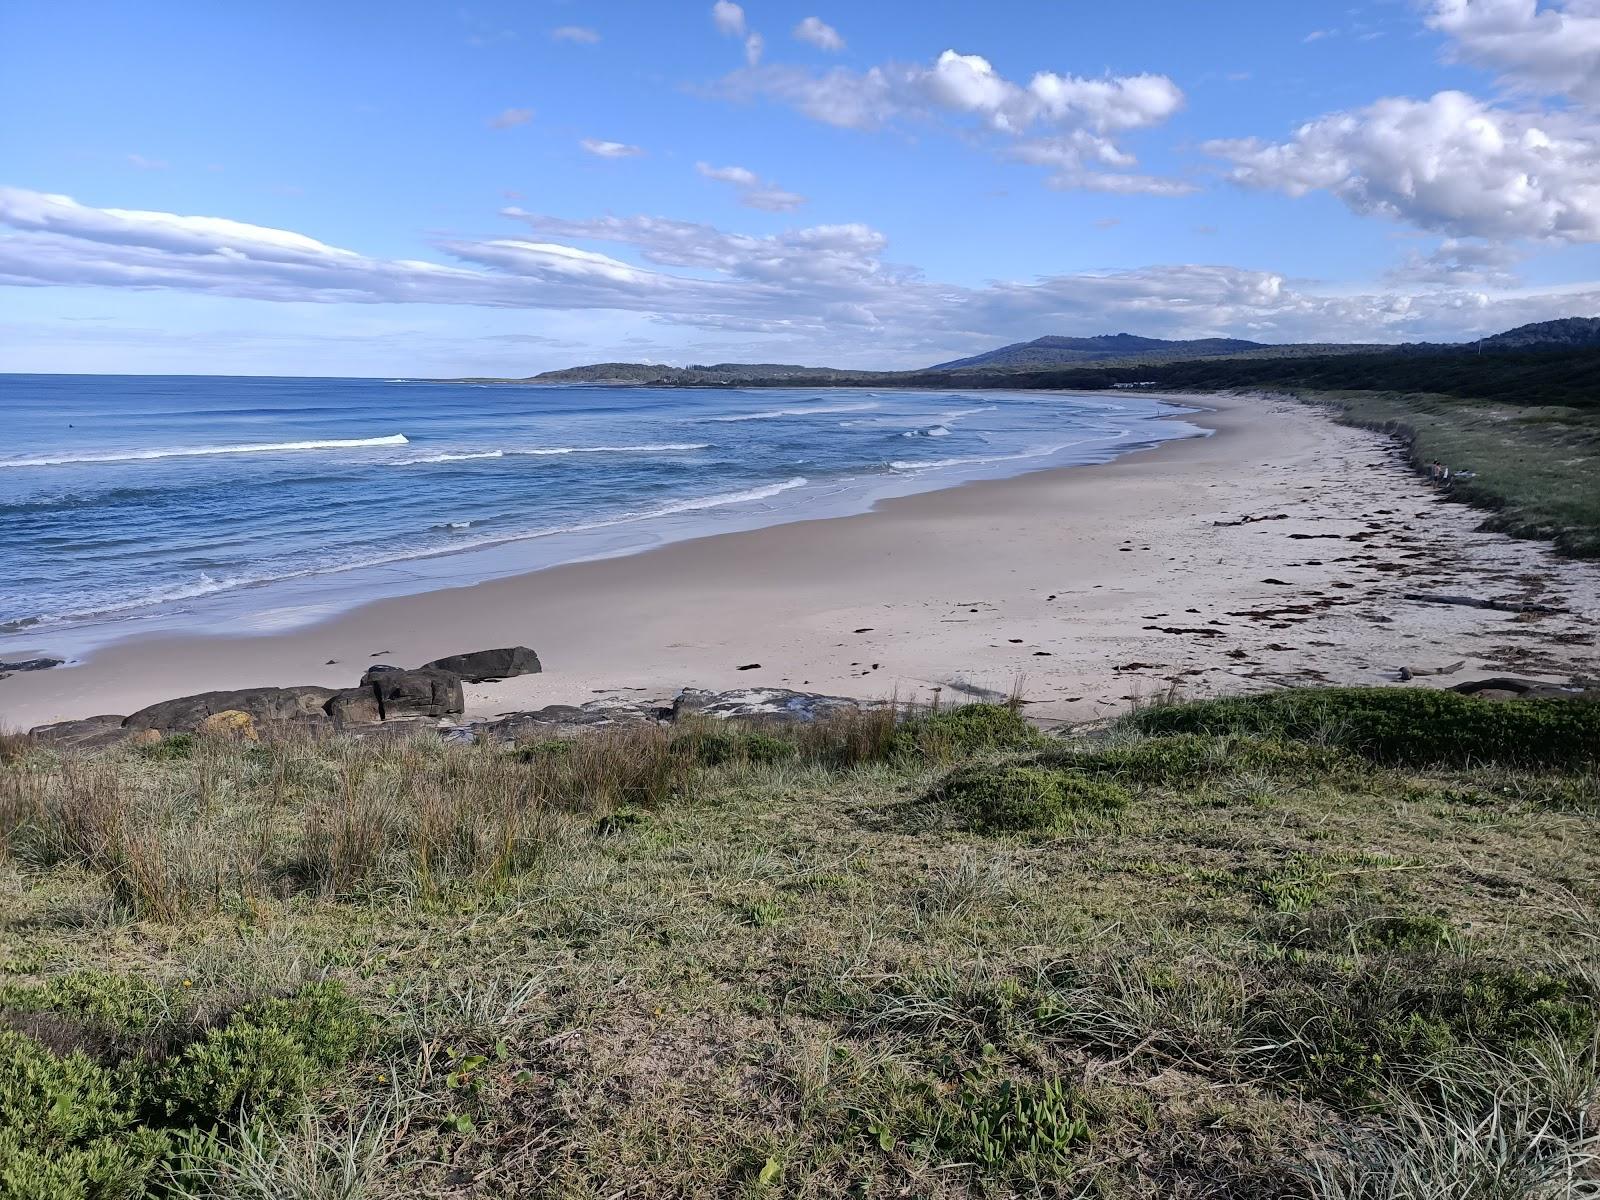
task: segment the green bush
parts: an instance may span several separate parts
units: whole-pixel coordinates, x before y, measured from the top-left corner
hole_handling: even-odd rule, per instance
[[[890,755],[939,759],[963,757],[990,750],[1026,749],[1045,744],[1046,739],[1011,707],[992,704],[972,704],[906,720],[896,730],[890,746]]]
[[[1331,688],[1294,690],[1266,695],[1220,699],[1146,709],[1131,719],[1137,728],[1150,734],[1248,735],[1318,741],[1343,748],[1380,762],[1405,765],[1496,763],[1530,766],[1577,766],[1600,760],[1600,703],[1561,699],[1489,701],[1446,691],[1412,688]]]
[[[1111,776],[1127,782],[1153,786],[1197,783],[1214,776],[1253,771],[1275,776],[1314,776],[1350,765],[1352,760],[1342,751],[1279,738],[1247,736],[1212,736],[1194,733],[1155,737],[1125,746],[1085,752],[1052,754],[1046,761],[1055,766]]]
[[[371,1039],[372,1023],[338,983],[327,981],[309,986],[290,998],[262,1001],[237,1010],[225,1025],[210,1030],[158,1073],[152,1084],[153,1098],[169,1116],[198,1127],[228,1119],[242,1111],[279,1111],[320,1084],[329,1072],[350,1060]]]
[[[1043,833],[1061,832],[1086,817],[1117,812],[1128,803],[1128,793],[1117,784],[1064,771],[1035,766],[977,764],[956,770],[936,788],[934,798],[948,806],[970,829],[982,833],[1028,832]]]
[[[764,732],[722,728],[695,731],[678,736],[671,743],[672,750],[706,766],[718,766],[730,763],[771,764],[795,757],[798,748],[791,742]]]
[[[189,759],[192,755],[196,744],[196,735],[186,732],[165,734],[161,740],[137,747],[140,756],[153,761],[176,761]]]
[[[165,1153],[166,1143],[159,1133],[134,1127],[134,1108],[125,1082],[80,1052],[59,1057],[33,1039],[9,1029],[0,1029],[0,1200],[105,1200],[142,1195],[147,1176]]]
[[[0,1023],[0,1200],[119,1200],[145,1195],[148,1181],[168,1164],[177,1147],[201,1145],[208,1131],[244,1112],[269,1117],[283,1114],[322,1086],[371,1041],[371,1022],[337,982],[318,982],[287,998],[258,1001],[235,1010],[223,1024],[206,1029],[176,1004],[178,997],[118,976],[82,973],[30,988],[10,988],[0,995],[0,1021],[40,1030],[39,1038]],[[41,1037],[60,1043],[81,1043],[92,1050],[46,1045]]]

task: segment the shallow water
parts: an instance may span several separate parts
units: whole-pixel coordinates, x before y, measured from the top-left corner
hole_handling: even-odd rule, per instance
[[[1049,466],[1100,461],[1153,442],[1200,432],[1183,422],[1154,419],[1185,411],[1140,395],[787,389],[674,389],[505,386],[374,380],[9,375],[0,378],[0,644],[73,648],[152,628],[257,629],[314,620],[362,600],[483,579],[587,557],[628,552],[671,539],[864,510],[876,499]]]

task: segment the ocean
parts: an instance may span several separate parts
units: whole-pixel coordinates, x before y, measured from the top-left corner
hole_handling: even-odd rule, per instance
[[[879,499],[1052,466],[1098,462],[1159,441],[1203,432],[1170,416],[1188,411],[1136,393],[611,388],[298,378],[0,375],[0,654],[42,651],[69,656],[130,634],[151,631],[253,632],[311,622],[370,599],[493,578],[586,558],[637,551],[668,540],[865,510]]]

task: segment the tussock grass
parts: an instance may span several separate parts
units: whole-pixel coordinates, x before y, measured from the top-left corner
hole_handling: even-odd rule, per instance
[[[1363,754],[1324,716],[1216,725],[1216,709],[1197,708],[1190,729],[1150,731],[1146,712],[1094,737],[1042,737],[1001,706],[867,713],[796,729],[736,725],[607,729],[517,748],[297,739],[252,745],[196,737],[170,755],[129,748],[82,756],[26,747],[0,769],[0,1122],[0,1196],[395,1197],[414,1195],[1187,1198],[1549,1197],[1595,1195],[1596,1016],[1600,1009],[1600,820],[1588,767]],[[1410,712],[1422,740],[1437,736],[1426,705]]]

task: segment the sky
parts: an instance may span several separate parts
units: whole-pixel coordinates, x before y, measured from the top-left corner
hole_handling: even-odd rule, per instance
[[[1047,334],[1245,337],[1266,342],[1459,340],[1549,317],[1600,314],[1600,0],[1132,1],[1115,5],[1076,0],[748,0],[564,0],[212,3],[8,0],[0,9],[0,371],[376,376],[519,375],[595,361],[795,363],[912,368]]]

